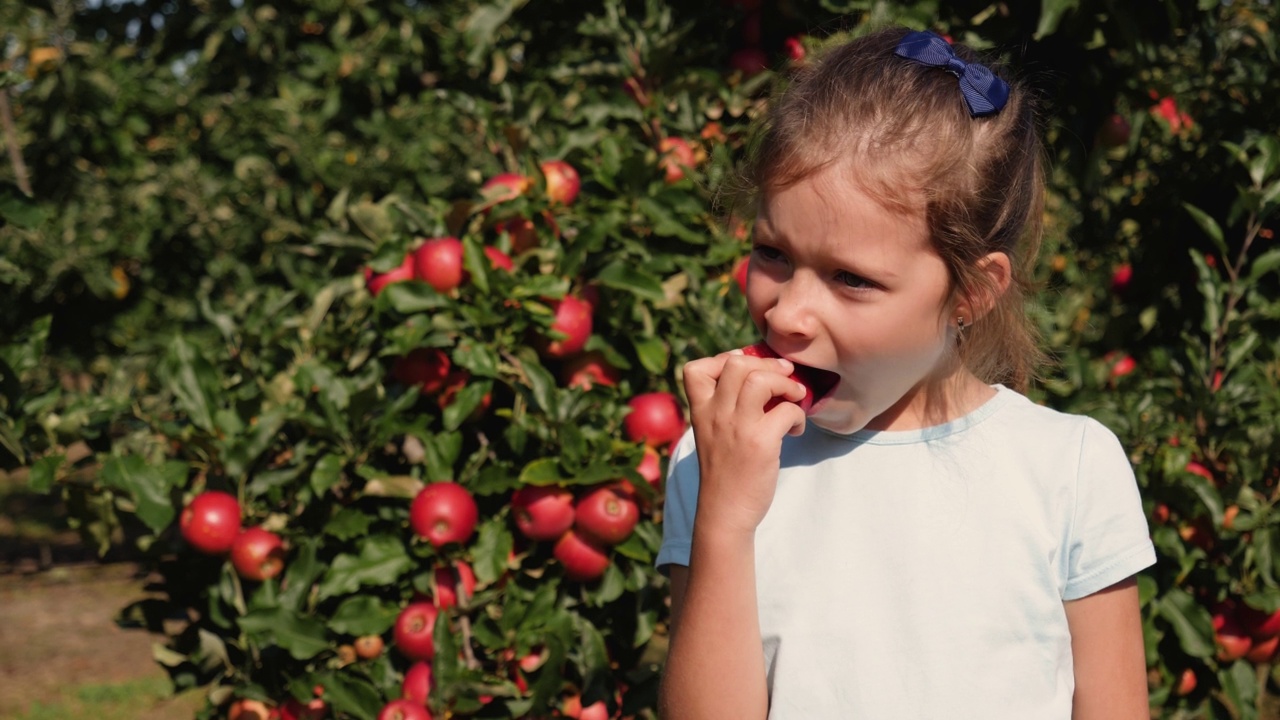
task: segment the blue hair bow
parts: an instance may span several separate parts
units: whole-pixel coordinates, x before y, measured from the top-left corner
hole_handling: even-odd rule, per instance
[[[947,41],[935,33],[927,31],[915,31],[906,35],[897,46],[895,55],[929,66],[942,68],[958,77],[960,88],[972,117],[994,114],[1004,107],[1008,99],[1010,90],[1008,84],[984,65],[977,63],[968,63],[956,56],[954,50]]]

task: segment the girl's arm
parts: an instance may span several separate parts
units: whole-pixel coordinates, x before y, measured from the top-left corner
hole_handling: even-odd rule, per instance
[[[1071,637],[1075,680],[1072,720],[1146,720],[1150,719],[1145,662],[1145,654],[1136,581],[1131,577],[1094,594],[1064,603]]]
[[[683,371],[697,449],[700,480],[688,567],[671,566],[672,635],[658,703],[664,720],[738,719],[763,720],[768,714],[768,693],[756,598],[755,532],[772,502],[779,471],[782,437],[803,431],[806,418],[796,403],[805,395],[805,388],[788,376],[795,368],[786,360],[749,357],[738,351],[690,362]],[[766,411],[766,403],[775,396],[791,400]]]
[[[691,574],[688,567],[670,566],[671,611],[671,643],[660,692],[659,715],[667,720],[706,718],[741,718],[745,720],[764,719],[768,712],[768,700],[756,602],[753,541],[748,538],[745,543],[728,538],[699,541],[696,525],[691,564],[699,570]]]

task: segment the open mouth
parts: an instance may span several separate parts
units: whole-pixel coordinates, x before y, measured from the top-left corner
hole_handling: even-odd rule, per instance
[[[807,389],[804,398],[798,403],[805,413],[809,414],[813,407],[831,393],[841,380],[837,373],[819,368],[808,366],[792,361],[795,368],[791,378],[801,383]],[[742,349],[745,354],[757,357],[778,358],[782,357],[765,343],[761,342]],[[782,399],[776,398],[766,404],[766,411],[775,406]]]

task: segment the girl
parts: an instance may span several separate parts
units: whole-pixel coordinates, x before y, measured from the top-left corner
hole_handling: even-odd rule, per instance
[[[973,52],[936,36],[893,27],[840,46],[802,72],[776,101],[746,175],[757,191],[757,216],[747,291],[750,314],[766,345],[689,362],[683,371],[693,426],[676,448],[668,481],[663,545],[657,563],[670,575],[673,635],[660,699],[664,718],[865,718],[1148,719],[1143,640],[1134,574],[1155,560],[1131,467],[1115,435],[1091,419],[1054,412],[1019,395],[1042,358],[1023,307],[1040,232],[1044,185],[1035,109],[1029,90],[979,64]]]

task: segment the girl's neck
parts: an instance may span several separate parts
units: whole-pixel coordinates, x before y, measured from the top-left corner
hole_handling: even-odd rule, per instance
[[[926,379],[906,393],[901,399],[886,411],[869,422],[865,429],[881,431],[895,431],[914,430],[943,424],[965,416],[992,398],[997,393],[995,389],[981,380],[966,368],[958,364],[955,368],[940,377],[936,376]]]

